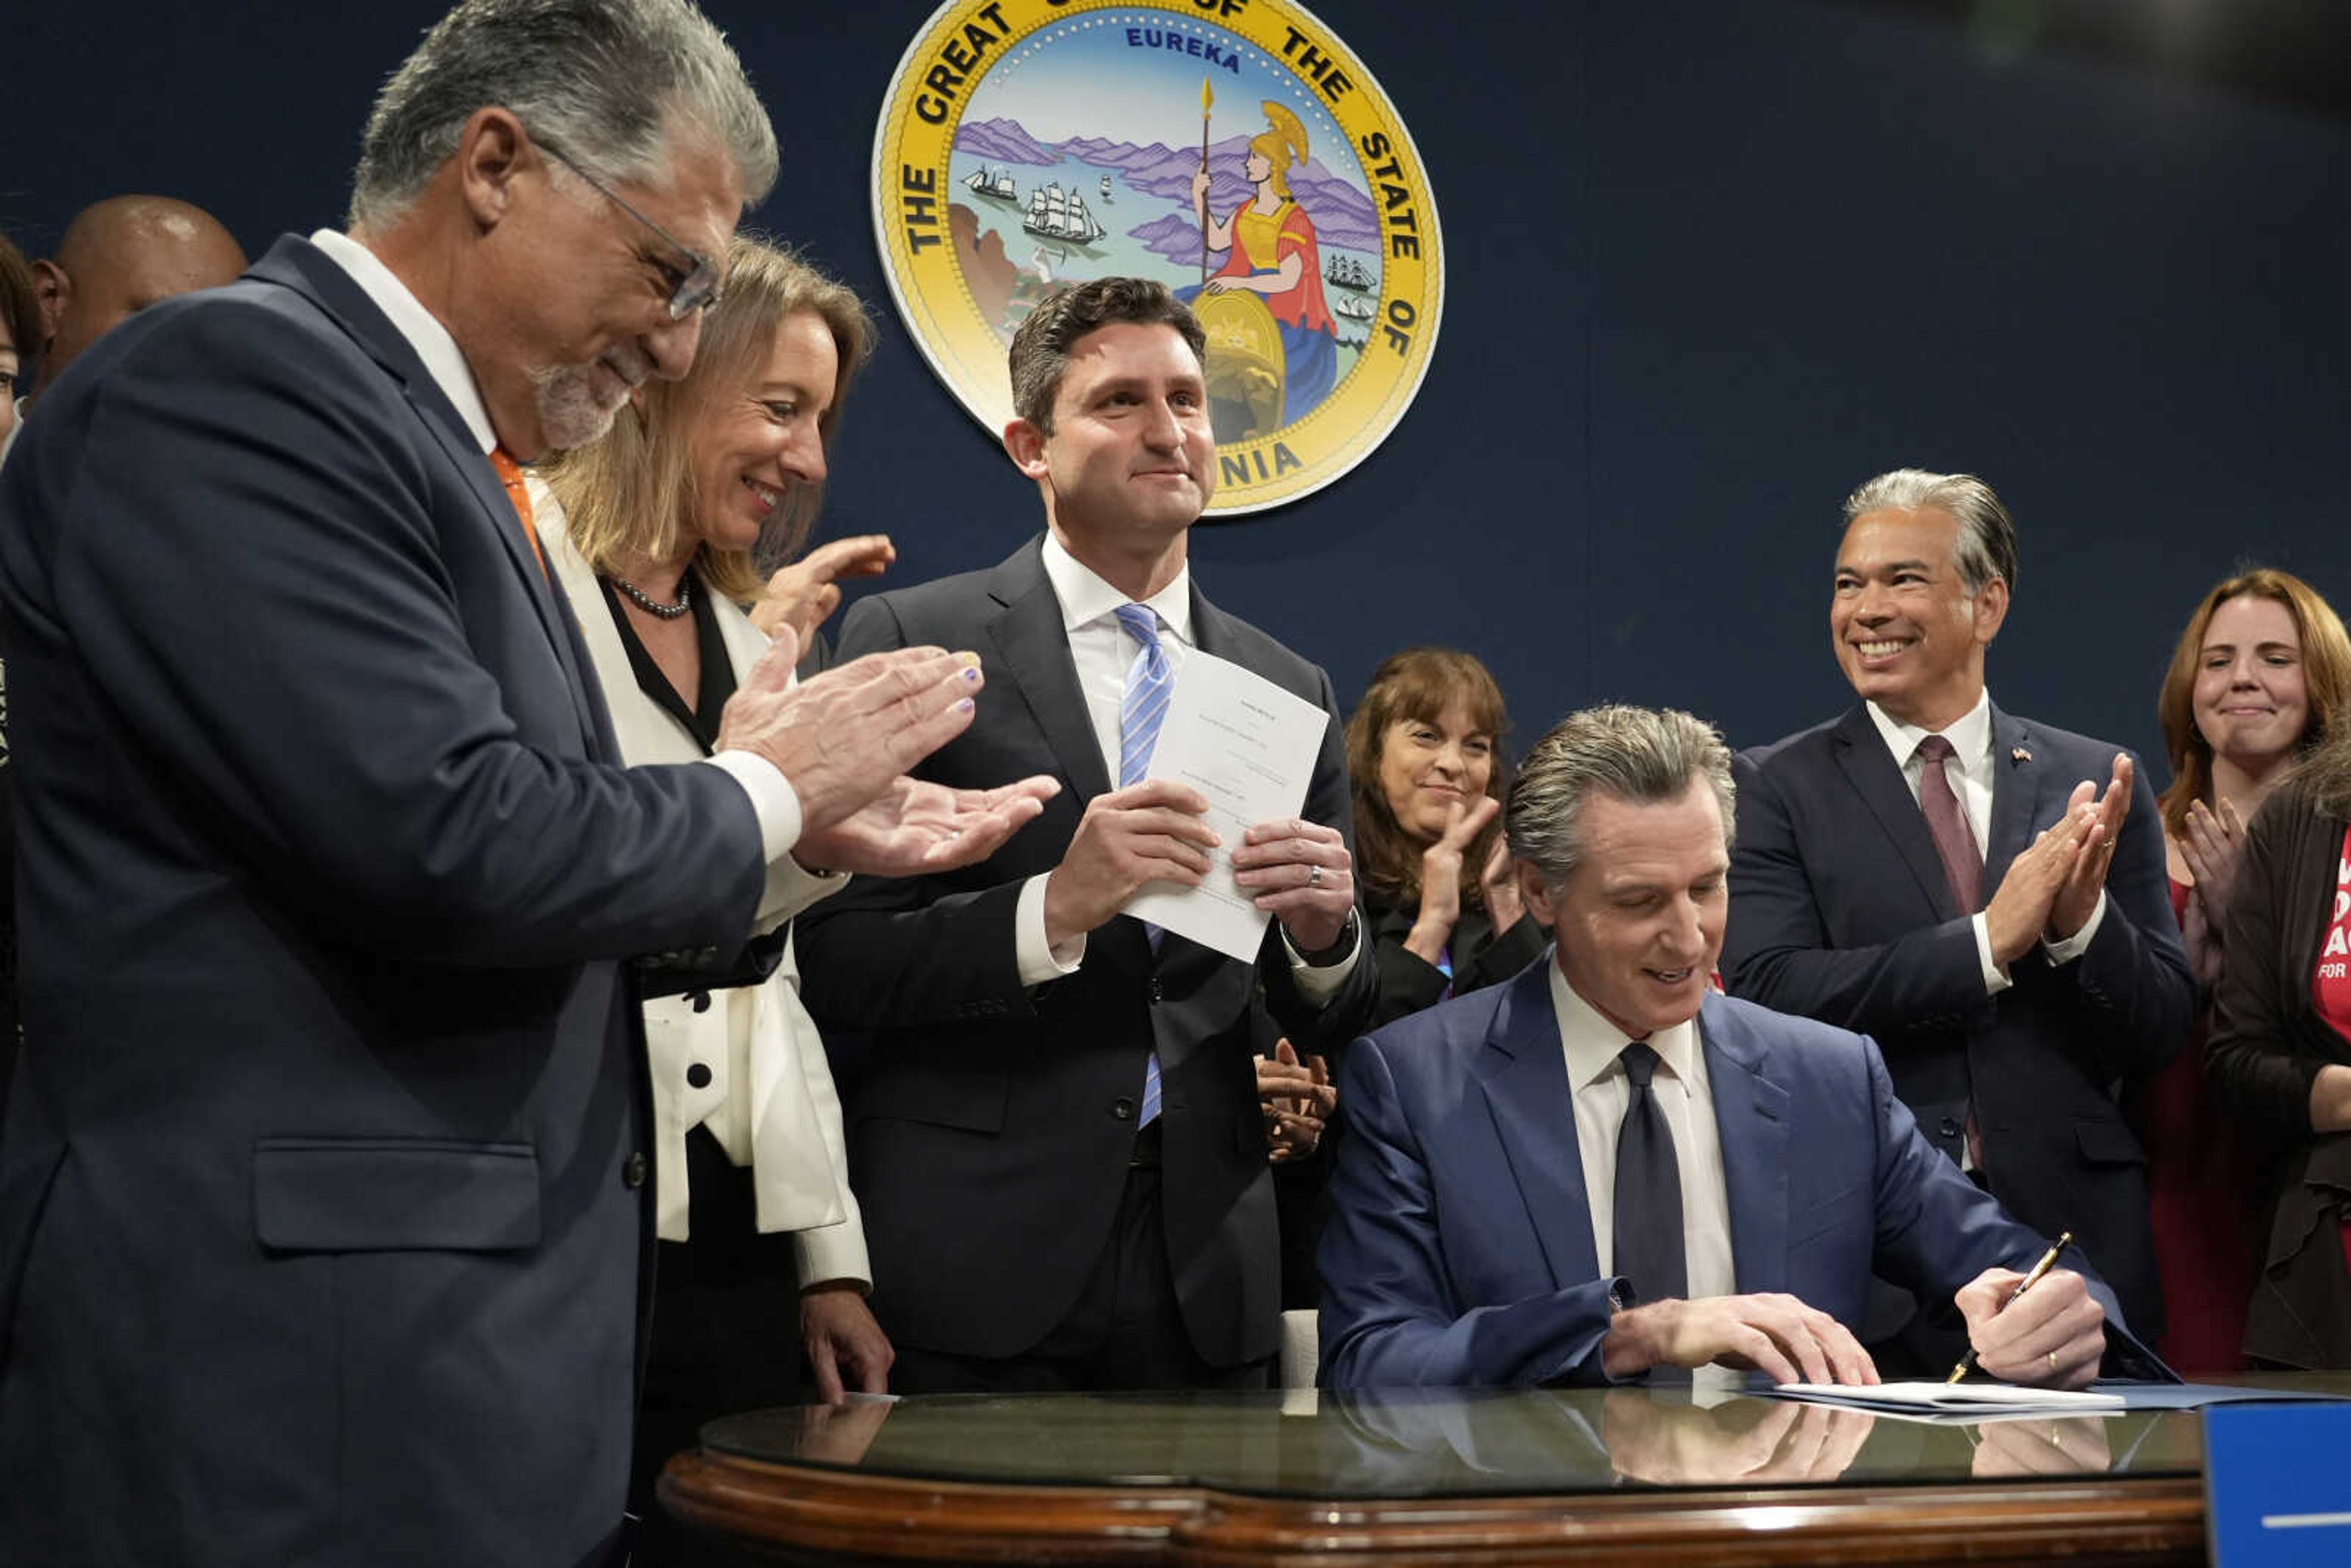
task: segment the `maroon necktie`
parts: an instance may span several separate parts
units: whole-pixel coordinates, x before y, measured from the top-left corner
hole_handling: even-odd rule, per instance
[[[1930,735],[1917,744],[1917,754],[1923,761],[1919,788],[1919,803],[1957,905],[1962,915],[1972,915],[1980,910],[1983,858],[1970,824],[1952,789],[1945,766],[1956,755],[1952,745],[1941,735]]]

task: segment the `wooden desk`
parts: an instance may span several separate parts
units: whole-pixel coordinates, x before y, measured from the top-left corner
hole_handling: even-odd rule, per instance
[[[705,1428],[701,1448],[674,1458],[660,1484],[662,1501],[692,1524],[780,1561],[804,1563],[1302,1564],[2202,1564],[2206,1560],[2199,1417],[2191,1411],[1938,1427],[1737,1396],[1708,1408],[1666,1392],[1577,1390],[1428,1396],[1192,1395],[941,1396],[729,1417]]]

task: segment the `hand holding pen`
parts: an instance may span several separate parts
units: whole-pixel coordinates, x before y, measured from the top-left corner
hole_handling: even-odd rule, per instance
[[[2057,1258],[2073,1239],[2068,1231],[2025,1276],[2005,1269],[1987,1270],[1958,1292],[1954,1301],[1966,1321],[1971,1347],[1948,1381],[1958,1383],[1973,1364],[2001,1381],[2037,1386],[2080,1387],[2095,1378],[2105,1350],[2104,1312],[2077,1272],[2055,1268]]]

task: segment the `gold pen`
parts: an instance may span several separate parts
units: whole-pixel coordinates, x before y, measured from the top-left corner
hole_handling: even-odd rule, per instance
[[[2063,1233],[2023,1279],[2001,1307],[2002,1311],[2045,1276],[2055,1264],[2064,1249],[2073,1241],[2072,1234],[2069,1230]],[[1975,1350],[1971,1344],[1947,1379],[1947,1385],[1960,1383],[1975,1364]]]

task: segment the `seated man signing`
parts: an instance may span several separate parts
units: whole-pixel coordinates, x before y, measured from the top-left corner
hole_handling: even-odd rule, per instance
[[[1510,794],[1507,831],[1527,910],[1554,929],[1554,958],[1509,982],[1392,1024],[1351,1049],[1342,1082],[1351,1134],[1341,1151],[1322,1244],[1322,1382],[1331,1387],[1598,1383],[1711,1363],[1754,1368],[1779,1381],[1874,1383],[1877,1374],[1855,1335],[1873,1270],[1918,1290],[1953,1295],[1985,1373],[2014,1382],[2078,1387],[2100,1373],[2168,1375],[2126,1332],[2110,1292],[2095,1276],[2061,1268],[2007,1304],[2048,1242],[2015,1222],[1921,1136],[1868,1038],[1729,998],[1708,988],[1723,938],[1734,801],[1728,751],[1714,728],[1683,713],[1604,706],[1571,716],[1537,744]]]

